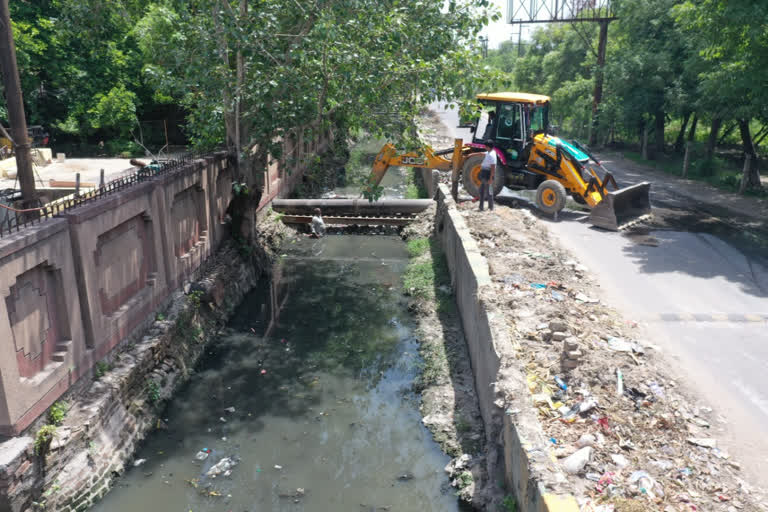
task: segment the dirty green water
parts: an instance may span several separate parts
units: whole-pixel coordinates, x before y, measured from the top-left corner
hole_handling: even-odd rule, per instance
[[[350,157],[345,166],[345,182],[337,187],[327,195],[334,197],[356,198],[360,196],[363,183],[368,179],[376,156],[386,141],[382,139],[370,138],[365,138],[350,148]],[[400,167],[391,167],[384,176],[380,185],[383,189],[381,199],[388,199],[405,198],[407,189],[407,174],[410,168]]]
[[[286,250],[272,280],[261,284],[242,303],[220,340],[214,344],[191,379],[170,403],[163,415],[169,428],[152,433],[134,458],[147,460],[135,468],[132,463],[113,491],[92,510],[101,512],[304,511],[457,511],[459,506],[442,468],[449,462],[422,425],[416,396],[409,390],[420,364],[400,280],[408,259],[402,242],[397,237],[344,235],[299,240]],[[220,458],[233,456],[241,459],[229,477],[206,478],[205,474]],[[195,461],[196,454],[206,448],[212,452],[204,462]]]

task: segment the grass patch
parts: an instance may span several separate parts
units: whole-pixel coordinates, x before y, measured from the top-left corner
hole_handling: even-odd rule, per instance
[[[406,170],[406,188],[405,199],[424,199],[429,197],[428,192],[424,186],[420,176],[416,176],[419,171],[417,168],[409,169]]]
[[[409,264],[404,274],[404,287],[409,294],[427,300],[437,299],[439,287],[448,287],[450,283],[449,273],[447,263],[437,242],[432,239],[421,238],[412,240],[407,243],[407,249],[412,260]]]
[[[418,238],[416,239],[412,239],[407,242],[406,245],[408,253],[411,258],[416,258],[426,253],[430,248],[430,242],[428,238]]]

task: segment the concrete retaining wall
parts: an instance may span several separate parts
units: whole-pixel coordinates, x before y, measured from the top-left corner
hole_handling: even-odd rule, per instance
[[[497,446],[502,453],[504,478],[507,487],[517,500],[520,512],[578,512],[578,506],[565,484],[565,478],[553,460],[549,444],[543,432],[523,373],[514,354],[503,315],[483,299],[491,284],[487,261],[480,251],[446,186],[440,184],[437,188],[438,210],[436,220],[436,229],[450,269],[451,279],[470,355],[481,413],[485,424],[489,446]],[[497,471],[496,461],[489,455],[489,474]]]

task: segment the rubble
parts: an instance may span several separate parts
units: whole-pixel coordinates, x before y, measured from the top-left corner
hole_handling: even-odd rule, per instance
[[[476,203],[465,202],[458,205],[483,255],[493,264],[492,291],[483,297],[504,312],[513,342],[515,358],[501,363],[521,367],[527,375],[527,382],[546,437],[553,441],[550,448],[579,498],[582,511],[703,511],[764,510],[762,491],[747,486],[738,463],[718,447],[717,436],[725,425],[708,406],[685,394],[666,367],[656,347],[639,339],[638,322],[628,321],[598,299],[600,291],[588,269],[577,262],[550,238],[544,225],[527,210],[500,206],[493,212],[478,212]]]

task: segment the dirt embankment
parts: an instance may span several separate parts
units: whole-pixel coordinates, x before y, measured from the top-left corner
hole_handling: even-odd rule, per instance
[[[516,353],[516,360],[501,363],[522,366],[543,427],[552,444],[551,449],[581,499],[582,511],[712,511],[763,510],[761,498],[742,480],[739,464],[716,445],[724,424],[705,403],[684,394],[656,348],[636,336],[636,323],[626,320],[598,299],[597,285],[591,273],[549,237],[546,227],[527,211],[500,206],[495,211],[477,212],[477,205],[469,202],[458,205],[488,263],[495,293],[487,299],[504,311]]]
[[[420,408],[424,424],[432,433],[435,440],[452,459],[445,469],[459,497],[479,510],[490,510],[489,505],[498,499],[496,481],[486,473],[486,438],[474,387],[474,378],[459,316],[451,291],[448,269],[438,243],[433,237],[435,206],[419,215],[418,220],[405,228],[402,234],[408,245],[411,261],[404,277],[406,292],[409,296],[409,308],[416,322],[423,367],[421,376],[414,387],[422,396]]]

